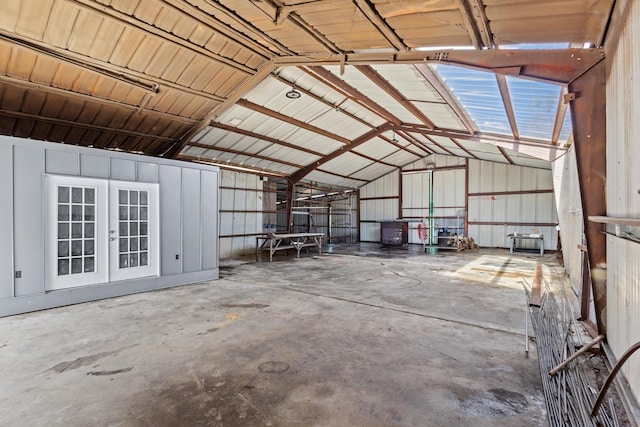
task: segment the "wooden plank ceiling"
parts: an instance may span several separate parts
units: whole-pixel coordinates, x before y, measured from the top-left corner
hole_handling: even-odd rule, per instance
[[[567,109],[567,85],[604,58],[601,50],[614,0],[306,0],[4,0],[0,17],[0,134],[213,163],[260,173],[354,188],[393,170],[436,153],[544,168],[566,148],[559,138]],[[501,100],[500,110],[510,125],[504,133],[486,132],[437,68],[452,65],[490,74]],[[523,135],[509,80],[516,77],[557,86],[548,139]],[[511,44],[558,44],[555,49],[511,49]],[[288,98],[294,89],[300,98]]]

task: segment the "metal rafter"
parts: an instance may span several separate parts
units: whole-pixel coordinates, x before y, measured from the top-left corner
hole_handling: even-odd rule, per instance
[[[466,148],[454,138],[449,138],[456,146],[466,153],[472,158],[476,159],[480,159],[479,158]],[[499,149],[501,148],[499,147],[498,147]]]
[[[2,74],[0,74],[0,81],[4,81],[14,86],[18,86],[30,90],[36,90],[40,92],[48,93],[71,98],[75,98],[81,101],[101,106],[107,105],[127,110],[132,113],[140,113],[143,111],[145,116],[153,117],[158,119],[169,120],[173,122],[188,125],[195,124],[197,120],[158,111],[145,109],[141,109],[141,105],[134,105],[108,99],[78,92],[75,92],[70,89],[64,89],[24,80]]]
[[[0,109],[0,116],[11,117],[17,119],[26,119],[56,125],[66,126],[72,129],[74,128],[78,128],[90,131],[106,132],[118,135],[156,140],[160,142],[174,142],[172,138],[132,131],[128,130],[111,128],[103,126],[58,118],[47,117],[36,114],[32,114],[21,112],[12,111],[4,109]]]
[[[238,72],[244,73],[248,75],[254,74],[256,70],[234,60],[212,52],[198,45],[159,28],[155,26],[144,22],[127,14],[107,6],[96,3],[92,0],[66,0],[72,2],[83,8],[88,9],[101,16],[118,21],[122,24],[137,31],[141,29],[153,35],[182,49],[185,49],[214,61],[221,65],[231,68]],[[235,43],[232,39],[230,42]]]
[[[286,20],[288,20],[315,40],[328,51],[334,53],[341,53],[342,51],[329,39],[325,35],[308,24],[296,11],[309,11],[309,7],[318,7],[318,2],[313,2],[305,3],[289,6],[284,4],[278,0],[263,0],[259,2],[250,1],[251,4],[263,13],[277,25],[281,25]],[[271,13],[265,12],[261,6],[265,6],[271,9]],[[321,7],[326,8],[326,4],[321,5]]]
[[[546,82],[569,83],[584,73],[604,58],[604,49],[572,49],[550,50],[484,49],[486,50],[447,50],[427,52],[417,51],[386,53],[308,54],[301,56],[279,57],[272,60],[276,66],[305,66],[310,67],[335,65],[415,64],[429,62],[441,63],[494,72],[498,68],[520,67],[520,77]]]
[[[404,108],[416,117],[421,122],[425,125],[433,129],[436,128],[435,124],[427,117],[399,91],[393,86],[370,66],[366,65],[359,65],[354,67],[386,93],[390,96]]]
[[[345,152],[352,151],[353,149],[388,130],[393,126],[388,122],[376,128],[375,128],[355,139],[347,146],[342,147],[326,156],[291,175],[290,180],[291,182],[295,183],[303,179],[307,175],[320,166],[336,158]]]
[[[367,180],[356,178],[350,175],[346,175],[338,174],[338,173],[319,168],[316,168],[315,171],[318,172],[324,173],[338,177],[343,179],[347,179],[357,181],[364,182],[364,183],[368,182]],[[356,173],[360,170],[353,172]]]
[[[434,154],[434,152],[426,146],[423,142],[419,141],[413,137],[413,136],[406,132],[398,129],[396,133],[406,140],[426,153],[427,155]],[[423,155],[414,154],[421,158]]]
[[[316,67],[315,66],[307,68],[315,78],[331,88],[337,90],[359,104],[364,106],[368,109],[376,114],[380,117],[392,123],[397,125],[401,124],[401,120],[378,104],[363,94],[340,78],[336,76],[324,67]]]
[[[485,12],[485,6],[482,0],[468,0],[471,6],[471,15],[475,22],[480,34],[480,36],[485,47],[492,49],[496,47],[490,27],[489,22]]]
[[[169,87],[176,90],[217,102],[221,102],[226,99],[219,96],[196,90],[156,77],[151,76],[128,68],[118,66],[111,63],[102,61],[67,50],[48,45],[45,43],[22,36],[13,35],[0,30],[0,42],[4,42],[11,46],[19,46],[30,51],[47,56],[61,62],[72,64],[87,70],[104,74],[121,76],[126,81],[131,82],[136,81],[150,87],[156,85],[158,90],[162,90],[162,86]]]
[[[245,151],[237,150],[230,148],[216,146],[193,142],[190,142],[187,146],[202,148],[236,155],[240,155],[250,157],[281,164],[299,169],[303,168],[305,166],[274,158],[262,155],[257,153],[253,153]]]
[[[457,156],[452,152],[447,149],[440,144],[435,141],[434,139],[429,136],[425,134],[423,134],[430,142],[436,146],[450,155],[455,156]]]
[[[400,51],[405,51],[409,49],[395,32],[378,13],[373,5],[367,0],[354,0],[354,3],[357,7],[367,19],[386,40],[396,49]]]
[[[497,148],[505,159],[512,165],[516,165],[515,161],[511,158],[503,147],[499,146],[497,146]]]
[[[506,76],[499,74],[495,74],[495,76],[508,120],[512,131],[512,133],[515,139],[519,139],[520,137],[519,131],[517,126],[517,122],[512,102],[508,85],[506,80]]]
[[[471,8],[467,0],[455,0],[459,10],[460,10],[468,34],[474,47],[477,49],[482,49],[485,45],[482,40],[480,33],[480,31],[477,26],[472,13]]]
[[[348,139],[302,121],[254,103],[245,99],[241,99],[235,104],[237,105],[260,113],[270,117],[312,132],[316,134],[321,135],[349,146],[350,142]]]
[[[178,155],[176,159],[217,166],[223,169],[238,171],[259,175],[270,176],[280,178],[286,178],[287,174],[286,173],[250,166],[243,165],[227,161],[219,161],[187,155]]]
[[[567,87],[563,86],[560,95],[558,103],[557,111],[552,134],[551,141],[552,145],[557,145],[565,118],[567,110],[569,104],[565,99],[565,95],[567,95],[568,91]]]
[[[185,145],[197,134],[201,131],[220,115],[232,106],[248,92],[264,80],[273,70],[273,63],[269,62],[261,68],[250,78],[246,80],[227,98],[204,116],[202,120],[192,127],[180,140],[175,143],[173,147],[163,155],[170,158],[177,156]]]
[[[441,80],[437,74],[426,64],[416,64],[415,67],[418,71],[427,81],[453,111],[471,135],[475,133],[475,127],[465,110],[460,105],[443,82]]]
[[[232,126],[223,124],[218,122],[215,122],[210,124],[211,127],[216,128],[230,132],[254,138],[292,149],[304,152],[321,158],[325,154],[304,147],[295,145],[281,140],[264,135],[260,134],[237,127]]]

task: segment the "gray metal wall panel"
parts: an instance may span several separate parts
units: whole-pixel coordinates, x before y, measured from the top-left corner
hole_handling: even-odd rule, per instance
[[[80,154],[80,175],[85,177],[100,178],[108,179],[110,175],[110,162],[108,157],[97,156],[85,154]]]
[[[142,182],[154,183],[158,183],[159,178],[158,165],[153,163],[141,162],[137,162],[137,181]]]
[[[112,158],[110,164],[110,175],[111,179],[123,180],[132,181],[136,181],[136,162],[132,160],[128,160]]]
[[[217,233],[218,219],[217,210],[218,174],[214,172],[201,171],[201,199],[202,221],[202,270],[218,268],[218,237]]]
[[[181,209],[181,167],[161,165],[159,169],[160,193],[160,246],[161,275],[167,275],[178,274],[182,272],[182,247],[181,242],[182,238],[181,227],[182,218]]]
[[[0,274],[0,298],[7,298],[13,296],[13,195],[13,147],[10,145],[0,145],[0,237]]]
[[[22,277],[15,280],[16,295],[20,296],[44,292],[44,252],[43,229],[43,190],[44,150],[15,146],[14,151],[14,199],[15,269],[22,272]]]
[[[191,169],[182,169],[182,214],[183,218],[182,225],[183,268],[183,272],[191,272],[201,270],[201,208],[200,171]]]
[[[74,152],[60,151],[47,149],[45,152],[45,173],[69,175],[79,175],[79,164],[78,153]]]

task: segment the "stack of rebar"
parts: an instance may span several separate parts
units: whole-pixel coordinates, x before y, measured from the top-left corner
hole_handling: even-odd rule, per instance
[[[598,391],[591,383],[592,381],[588,374],[588,370],[592,369],[589,356],[584,354],[578,356],[555,374],[551,376],[550,371],[564,362],[576,352],[576,345],[581,345],[580,335],[577,331],[569,303],[563,297],[560,305],[555,296],[547,289],[542,295],[539,306],[528,304],[532,323],[536,338],[538,357],[550,426],[597,426],[618,427],[619,425],[613,402],[609,400],[608,408],[602,405],[594,418],[590,415],[595,403]],[[529,303],[530,290],[525,286]]]

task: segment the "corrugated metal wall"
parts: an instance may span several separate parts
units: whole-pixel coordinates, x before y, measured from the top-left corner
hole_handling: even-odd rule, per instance
[[[0,315],[29,311],[197,281],[218,278],[218,247],[217,243],[218,223],[218,169],[214,167],[108,151],[0,136],[0,225]],[[45,174],[152,183],[159,183],[160,276],[144,278],[45,292],[45,224],[47,216],[44,181]],[[21,271],[21,278],[14,277],[17,271]]]
[[[544,245],[546,250],[557,250],[557,214],[553,191],[553,182],[551,170],[531,168],[469,159],[469,195],[468,206],[469,236],[474,238],[480,246],[495,247],[508,247],[507,234],[515,232],[530,233],[537,231],[544,236]],[[528,243],[532,249],[538,242],[532,241],[518,245],[524,247]]]
[[[264,205],[263,185],[268,183],[265,177],[262,181],[258,175],[225,170],[221,170],[220,195],[220,257],[225,258],[255,253],[256,243],[256,235],[262,233],[265,221],[273,221],[274,215],[263,217],[263,210],[269,210],[275,211],[275,198],[272,192],[267,199],[274,205],[269,209]]]
[[[608,72],[607,85],[607,215],[613,217],[640,218],[640,141],[640,52],[637,47],[640,36],[640,2],[625,2],[630,5],[626,23],[619,38],[609,41],[605,47],[607,56]],[[625,350],[640,339],[640,244],[607,235],[607,324],[608,342],[616,357],[620,357]],[[640,399],[640,357],[636,354],[625,364],[623,371],[637,399]]]
[[[380,242],[380,227],[377,221],[384,220],[392,220],[397,219],[399,215],[400,181],[400,175],[399,171],[395,171],[365,185],[360,188],[360,240],[364,242]]]
[[[582,272],[583,252],[578,249],[578,245],[583,243],[584,227],[582,206],[578,176],[575,150],[572,148],[563,156],[553,162],[553,176],[556,202],[558,209],[558,215],[562,244],[562,251],[565,270],[570,277],[571,285],[580,300],[582,289]]]

